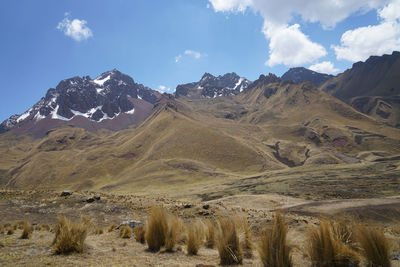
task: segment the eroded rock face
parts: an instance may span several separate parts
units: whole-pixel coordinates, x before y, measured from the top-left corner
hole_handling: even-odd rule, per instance
[[[14,115],[2,123],[0,127],[0,131],[5,132],[29,121],[34,124],[44,119],[61,120],[68,121],[77,116],[81,116],[93,122],[100,122],[107,119],[110,120],[123,113],[132,114],[136,111],[133,103],[130,99],[139,99],[154,105],[161,94],[143,85],[135,83],[131,77],[115,69],[103,73],[95,79],[92,80],[89,76],[81,77],[75,77],[63,80],[58,84],[56,88],[51,88],[47,91],[46,95],[31,108],[22,115]]]
[[[312,82],[311,83],[316,86],[319,86],[334,76],[332,75],[331,75],[320,73],[307,69],[303,67],[295,67],[297,68],[292,68],[282,75],[281,79],[283,80],[292,81],[298,83],[300,83],[306,81]]]

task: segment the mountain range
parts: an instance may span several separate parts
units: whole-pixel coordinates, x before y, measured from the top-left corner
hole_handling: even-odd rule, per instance
[[[366,61],[354,64],[352,69],[332,77],[301,68],[292,69],[280,78],[273,74],[263,75],[252,82],[234,73],[216,77],[207,73],[197,82],[177,86],[175,95],[161,94],[149,88],[134,82],[132,78],[115,70],[105,72],[93,80],[89,77],[76,77],[61,81],[55,89],[49,89],[46,96],[25,113],[13,116],[1,124],[0,147],[0,185],[29,188],[39,185],[50,188],[69,188],[125,191],[139,191],[154,185],[170,186],[185,183],[205,183],[211,180],[226,180],[257,175],[261,173],[296,168],[318,168],[322,166],[338,166],[342,164],[367,164],[371,162],[393,160],[394,168],[399,168],[400,142],[400,129],[392,126],[398,115],[394,102],[398,96],[398,52],[380,57],[372,57]],[[389,117],[382,117],[375,104],[374,112],[357,103],[364,97],[375,99],[391,99],[385,101],[391,108]],[[386,71],[376,74],[377,70],[384,67]],[[368,87],[358,87],[357,80],[361,86],[368,83]],[[346,89],[352,92],[345,94]]]

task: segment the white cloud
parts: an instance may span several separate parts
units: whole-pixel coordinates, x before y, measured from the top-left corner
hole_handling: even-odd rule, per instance
[[[335,51],[337,59],[344,59],[353,62],[366,60],[370,55],[382,55],[386,53],[390,53],[395,50],[400,50],[400,0],[397,0],[378,10],[378,15],[381,20],[378,25],[357,28],[353,30],[346,31],[341,38],[340,45],[332,46]]]
[[[339,22],[356,13],[364,13],[372,9],[381,8],[390,1],[388,0],[324,0],[320,1],[310,0],[215,0],[209,0],[216,12],[243,12],[247,9],[251,9],[255,12],[260,14],[264,19],[263,33],[270,44],[269,58],[267,64],[271,66],[278,64],[283,64],[291,66],[313,62],[326,55],[326,50],[319,44],[314,42],[307,36],[303,34],[297,24],[292,23],[294,16],[300,16],[304,22],[319,22],[324,29],[332,28]],[[300,49],[293,49],[294,45],[290,42],[294,42],[300,45]],[[389,17],[399,13],[387,11]]]
[[[88,22],[84,20],[74,19],[71,21],[69,17],[70,15],[69,13],[65,13],[65,17],[62,21],[58,23],[57,28],[58,30],[62,31],[65,35],[70,37],[76,41],[80,41],[85,40],[93,36],[93,34],[90,28],[86,25],[87,23]]]
[[[172,92],[171,88],[169,88],[163,85],[159,85],[158,87],[158,91],[162,93],[172,93]]]
[[[197,51],[191,50],[185,50],[183,53],[183,55],[181,54],[175,57],[175,62],[178,63],[183,57],[183,56],[187,56],[192,57],[197,60],[203,57],[207,56],[207,54],[204,54]]]
[[[270,40],[269,47],[269,59],[266,63],[266,65],[271,66],[282,64],[289,66],[297,66],[306,63],[314,62],[317,59],[326,55],[326,51],[324,47],[316,43],[314,43],[305,35],[300,31],[300,27],[297,23],[293,25],[279,28],[275,31],[266,33]]]
[[[318,72],[328,74],[334,74],[340,71],[340,69],[335,68],[333,63],[329,61],[323,61],[323,62],[315,64],[310,66],[309,69]]]

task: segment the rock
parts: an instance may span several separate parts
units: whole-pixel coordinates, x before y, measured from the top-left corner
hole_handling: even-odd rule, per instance
[[[204,209],[208,210],[210,207],[210,205],[208,204],[204,204],[203,206],[203,210]]]
[[[99,195],[98,193],[94,195],[94,199],[96,200],[100,200],[101,196],[100,198],[100,193]]]
[[[210,265],[202,264],[198,264],[194,267],[215,267],[215,265]]]
[[[398,253],[394,253],[392,256],[392,260],[400,260],[400,254]]]
[[[132,230],[136,227],[144,225],[143,224],[143,223],[139,221],[131,220],[127,221],[124,221],[119,224],[116,228],[117,229],[118,229],[122,226],[128,225],[129,226],[133,229]]]
[[[63,190],[65,191],[62,191],[60,196],[68,196],[72,195],[72,191],[67,190]]]
[[[200,211],[198,214],[202,216],[206,216],[210,215],[210,213],[205,211]]]
[[[86,199],[87,204],[88,203],[91,203],[95,201],[96,200],[92,197],[90,197]]]
[[[194,205],[190,204],[185,204],[184,207],[185,209],[190,208]]]

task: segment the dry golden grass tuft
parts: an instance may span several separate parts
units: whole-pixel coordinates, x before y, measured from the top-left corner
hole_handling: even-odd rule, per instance
[[[114,223],[115,224],[112,224],[107,227],[107,231],[110,232],[112,232],[118,225]]]
[[[88,228],[89,226],[86,220],[80,223],[75,223],[70,221],[64,217],[59,217],[57,223],[54,228],[55,236],[52,247],[56,253],[60,254],[61,253],[66,253],[77,252],[79,253],[83,251],[84,243],[88,233]]]
[[[244,217],[242,220],[243,234],[243,240],[241,243],[241,247],[245,258],[252,258],[253,256],[253,251],[252,234],[248,224],[247,218]]]
[[[128,225],[122,225],[124,226],[120,226],[120,229],[119,227],[120,232],[119,234],[121,238],[131,238],[132,234],[132,228]]]
[[[161,247],[165,245],[166,238],[168,233],[168,228],[167,215],[165,211],[160,207],[151,207],[150,214],[148,220],[146,232],[145,236],[148,246],[149,250],[154,251],[159,251]]]
[[[292,267],[291,248],[287,243],[287,237],[288,227],[283,216],[278,212],[275,216],[273,223],[272,228],[268,228],[264,229],[261,233],[260,242],[258,250],[261,260],[264,266],[267,267],[277,266],[282,267]]]
[[[223,265],[241,264],[243,259],[242,252],[240,247],[239,240],[236,228],[236,226],[231,218],[225,217],[219,217],[219,229],[217,245],[220,259],[220,264]]]
[[[143,226],[138,226],[134,228],[134,232],[135,240],[140,243],[144,244],[145,242],[145,227]]]
[[[335,234],[332,229],[334,223],[322,219],[318,228],[313,227],[310,229],[308,242],[309,246],[308,253],[313,265],[313,266],[320,267],[330,266],[334,267],[349,266],[359,266],[359,257],[357,253],[352,249],[344,244],[340,238],[340,235]]]
[[[51,227],[47,224],[42,224],[41,227],[43,230],[50,231]]]
[[[207,229],[205,235],[205,246],[208,248],[214,248],[216,242],[215,237],[215,227],[211,220],[207,220],[206,223]]]
[[[188,237],[186,242],[188,255],[197,255],[198,251],[200,248],[203,242],[204,231],[203,224],[199,222],[193,222],[188,228]]]
[[[5,227],[2,225],[0,225],[0,234],[4,234],[5,232]]]
[[[100,235],[104,233],[104,231],[103,227],[99,226],[98,226],[94,228],[93,233],[93,234],[98,235]]]
[[[29,239],[31,236],[34,229],[32,225],[27,221],[24,221],[23,229],[20,239]]]
[[[376,266],[385,267],[391,267],[390,248],[390,244],[388,240],[385,236],[382,228],[361,226],[358,231],[358,238],[357,238],[362,249],[361,251],[367,262],[367,266],[372,267]]]
[[[356,248],[355,232],[354,234],[353,230],[355,228],[354,224],[355,224],[353,220],[346,221],[345,217],[341,217],[336,220],[330,222],[332,233],[336,239],[340,240],[343,243],[347,246],[354,249]]]

